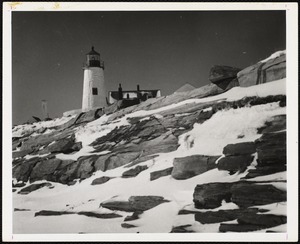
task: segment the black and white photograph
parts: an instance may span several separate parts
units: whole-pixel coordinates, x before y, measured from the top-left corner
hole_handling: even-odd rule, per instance
[[[3,226],[6,240],[114,240],[119,241],[140,240],[244,241],[298,241],[298,74],[298,5],[294,3],[133,3],[3,2],[3,129],[4,134],[3,153]]]

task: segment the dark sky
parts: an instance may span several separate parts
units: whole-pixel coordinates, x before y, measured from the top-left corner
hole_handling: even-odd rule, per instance
[[[41,100],[46,99],[48,103],[48,111],[51,118],[60,117],[64,111],[80,108],[82,99],[83,75],[82,65],[85,60],[85,54],[90,51],[92,44],[100,54],[105,63],[105,80],[108,90],[116,90],[119,83],[122,83],[123,89],[135,89],[138,83],[141,89],[161,89],[163,95],[168,95],[187,82],[198,88],[209,83],[208,76],[210,68],[215,64],[226,65],[244,68],[258,61],[267,57],[274,52],[286,49],[286,30],[285,11],[212,11],[158,12],[118,12],[114,11],[104,12],[95,11],[91,12],[13,12],[12,17],[12,108],[13,124],[17,124],[27,121],[32,115],[42,117]]]

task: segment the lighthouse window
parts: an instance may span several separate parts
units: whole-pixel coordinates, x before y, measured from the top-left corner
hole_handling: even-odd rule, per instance
[[[94,95],[98,95],[98,91],[97,88],[92,88],[92,94]]]

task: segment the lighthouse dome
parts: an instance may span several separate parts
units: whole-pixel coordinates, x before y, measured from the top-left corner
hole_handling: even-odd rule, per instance
[[[100,53],[99,53],[94,50],[94,46],[92,46],[92,50],[88,53],[85,55],[99,55],[100,57]]]

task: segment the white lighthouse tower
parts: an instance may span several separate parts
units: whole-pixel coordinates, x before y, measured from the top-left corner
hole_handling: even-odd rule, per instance
[[[104,107],[107,105],[106,100],[106,92],[104,78],[104,62],[100,58],[100,54],[94,50],[94,47],[92,47],[92,50],[86,54],[87,59],[85,64],[83,68],[84,70],[83,92],[82,107],[82,111],[87,111],[94,108]]]

